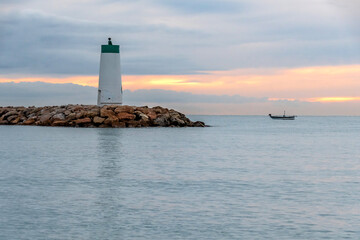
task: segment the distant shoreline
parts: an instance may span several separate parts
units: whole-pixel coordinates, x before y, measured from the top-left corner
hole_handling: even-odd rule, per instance
[[[163,108],[159,106],[151,108],[144,106],[140,107],[123,105],[106,105],[102,107],[95,105],[63,105],[61,106],[29,107],[0,107],[0,125],[23,125],[46,126],[80,127],[97,128],[123,128],[146,127],[205,127],[205,123],[200,121],[192,122],[183,114],[172,109]]]

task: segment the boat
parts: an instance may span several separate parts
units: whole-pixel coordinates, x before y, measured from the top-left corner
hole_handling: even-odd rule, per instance
[[[269,117],[273,119],[280,120],[295,120],[296,115],[295,117],[295,115],[290,116],[286,116],[285,112],[284,110],[284,115],[273,116],[272,114],[269,114]]]

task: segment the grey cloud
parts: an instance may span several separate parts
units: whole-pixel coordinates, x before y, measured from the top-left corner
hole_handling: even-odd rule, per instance
[[[360,47],[360,9],[360,1],[356,0],[329,0],[330,4],[331,3],[341,12],[345,19],[347,19],[348,23],[352,29],[352,32],[353,30],[355,36],[353,37],[357,38],[359,49]]]
[[[0,50],[3,54],[0,55],[0,68],[4,74],[16,71],[33,74],[80,74],[89,75],[98,74],[100,48],[100,44],[106,44],[106,37],[112,36],[115,43],[121,44],[122,54],[123,74],[176,74],[193,71],[201,68],[196,68],[194,62],[178,54],[173,54],[169,47],[160,46],[156,41],[178,38],[182,35],[200,35],[200,33],[176,28],[172,29],[164,25],[152,25],[112,24],[103,24],[92,22],[73,21],[68,19],[43,14],[36,12],[16,12],[0,17],[0,23],[4,37],[1,41]],[[145,40],[141,35],[149,35]],[[123,33],[128,34],[122,38]],[[148,56],[149,51],[152,55]],[[115,33],[110,35],[109,32]],[[165,39],[162,35],[166,35]]]
[[[267,98],[255,98],[243,97],[239,95],[217,95],[195,94],[187,92],[181,92],[169,90],[155,89],[148,90],[124,91],[124,99],[129,102],[140,103],[146,103],[144,102],[153,103],[239,103],[258,102],[262,102],[267,101]]]
[[[166,9],[174,12],[178,12],[182,14],[192,14],[215,13],[231,13],[238,12],[247,5],[242,3],[245,1],[241,1],[237,0],[235,1],[227,0],[195,0],[197,1],[189,0],[184,0],[180,1],[176,0],[132,0],[134,1],[128,0],[100,0],[97,2],[104,4],[116,3],[119,4],[132,2],[136,2],[140,6],[145,6],[149,3],[154,6],[162,8],[166,8]]]
[[[327,104],[280,100],[282,101],[268,101],[267,98],[248,98],[237,95],[232,96],[226,95],[219,96],[215,95],[193,94],[185,92],[181,92],[161,90],[146,90],[128,91],[124,91],[124,104],[137,106],[144,105],[153,106],[160,105],[164,107],[173,108],[187,114],[217,114],[234,115],[238,114],[245,115],[267,115],[268,113],[281,114],[286,109],[287,113],[299,115],[349,115],[360,114],[354,111],[354,109],[359,109],[359,103],[341,103]],[[97,94],[97,89],[93,87],[87,87],[74,84],[53,84],[41,82],[28,82],[12,83],[0,83],[0,106],[34,106],[76,104],[96,104]]]
[[[200,14],[203,13],[230,13],[239,12],[241,5],[237,2],[228,1],[206,0],[199,0],[195,1],[191,0],[185,0],[181,1],[173,0],[154,0],[154,2],[162,6],[166,6],[175,11],[178,11],[182,13]]]
[[[97,89],[93,87],[76,85],[77,84],[55,84],[40,82],[22,82],[18,83],[10,82],[8,83],[0,83],[0,106],[15,105],[23,105],[23,104],[40,106],[47,105],[78,104],[96,104],[97,94]],[[230,96],[228,95],[216,95],[194,94],[186,92],[181,92],[168,90],[155,89],[151,90],[138,90],[134,91],[124,90],[124,103],[131,105],[154,105],[158,104],[187,103],[207,103],[226,104],[230,103],[237,104],[253,102],[266,102],[268,98],[250,98],[237,95]]]
[[[29,106],[59,105],[68,104],[96,104],[97,94],[97,89],[93,87],[87,87],[69,83],[70,84],[53,84],[41,82],[26,82],[16,83],[10,82],[8,83],[0,83],[0,106],[24,106],[22,105]]]
[[[72,9],[74,13],[78,10],[82,12],[89,11],[87,15],[65,15],[71,6],[64,7],[54,4],[59,10],[49,4],[44,11],[40,0],[34,1],[24,1],[24,9],[15,1],[14,9],[2,12],[0,16],[0,70],[3,75],[17,73],[43,75],[59,74],[68,75],[94,75],[98,73],[100,44],[104,44],[108,36],[113,37],[115,43],[121,43],[122,73],[131,75],[160,74],[193,74],[201,71],[224,70],[239,68],[293,67],[316,65],[356,64],[360,62],[360,49],[356,32],[350,32],[338,21],[318,12],[317,19],[309,20],[306,14],[309,8],[305,7],[299,13],[293,9],[285,11],[277,5],[288,6],[294,4],[276,0],[272,5],[262,1],[220,1],[216,0],[206,1],[172,1],[158,0],[146,1],[142,0],[132,1],[89,1],[81,5],[82,9]],[[125,11],[122,6],[129,6],[133,7]],[[194,15],[189,19],[187,13]],[[29,5],[34,10],[28,10]],[[98,7],[102,11],[95,11]],[[136,9],[142,10],[139,14]],[[293,1],[299,5],[299,1]]]
[[[19,4],[20,4],[27,1],[28,0],[14,0],[8,1],[4,0],[6,1],[2,0],[4,1],[0,1],[0,6],[13,6]]]
[[[360,10],[360,2],[357,0],[329,0],[329,2],[342,9],[344,12],[352,17],[353,17],[359,21],[360,21],[359,8]],[[359,22],[356,23],[359,24]]]

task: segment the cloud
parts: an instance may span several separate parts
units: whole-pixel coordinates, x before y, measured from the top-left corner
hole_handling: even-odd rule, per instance
[[[330,0],[330,2],[343,11],[345,15],[351,18],[353,18],[355,25],[356,23],[358,27],[359,26],[360,18],[359,12],[360,6],[360,2],[357,0]]]
[[[97,94],[97,89],[93,87],[83,86],[69,83],[65,84],[54,84],[39,82],[24,82],[18,83],[8,82],[6,83],[0,83],[0,106],[36,106],[53,105],[76,104],[96,104]]]
[[[116,23],[100,23],[93,21],[85,21],[48,14],[40,11],[27,10],[25,11],[17,11],[4,14],[0,17],[0,23],[3,37],[1,41],[0,50],[3,54],[0,55],[0,69],[5,73],[22,72],[30,75],[49,74],[77,75],[84,74],[98,74],[100,49],[100,44],[106,44],[107,36],[112,36],[115,44],[121,39],[123,73],[138,74],[162,74],[166,72],[179,73],[184,73],[196,70],[195,64],[180,54],[169,55],[160,51],[156,53],[156,49],[161,47],[155,42],[160,39],[162,34],[170,38],[178,38],[182,35],[199,35],[199,33],[177,28],[170,28],[165,25],[143,25]],[[144,35],[151,35],[151,38],[144,39]],[[127,33],[126,37],[122,38],[121,33]]]
[[[238,2],[231,1],[203,0],[199,0],[195,1],[191,0],[185,0],[181,1],[173,0],[156,0],[152,1],[160,6],[165,6],[174,11],[186,14],[192,14],[215,13],[235,13],[239,11],[241,6]]]
[[[360,85],[360,65],[345,65],[343,66],[317,66],[302,68],[270,68],[258,70],[254,68],[246,69],[238,69],[227,71],[222,71],[206,72],[200,75],[123,75],[123,88],[127,90],[155,89],[172,90],[168,95],[174,94],[175,97],[167,96],[168,101],[176,97],[177,92],[186,92],[196,94],[200,94],[218,96],[223,94],[253,98],[263,98],[264,96],[277,99],[281,98],[288,99],[331,98],[349,98],[360,97],[359,93]],[[4,77],[0,75],[0,82],[35,82],[39,81],[49,83],[73,83],[85,86],[97,87],[98,83],[98,75],[86,76],[52,77],[29,77],[25,78],[16,76],[10,77]],[[213,97],[214,102],[224,102],[224,100]],[[193,96],[187,95],[185,99],[190,98],[194,100]],[[136,97],[141,100],[141,94]]]
[[[22,105],[26,102],[27,106],[31,105],[36,105],[40,106],[45,105],[82,104],[96,104],[97,94],[97,88],[69,83],[61,84],[56,84],[40,82],[20,82],[18,83],[10,82],[0,83],[0,106],[11,105]],[[237,95],[222,95],[220,96],[216,95],[194,94],[186,92],[180,92],[168,90],[156,89],[147,90],[141,89],[136,91],[124,90],[124,100],[125,104],[133,105],[171,103],[237,103],[260,102],[267,101],[267,98],[256,98],[244,97]]]
[[[259,102],[263,102],[267,101],[267,98],[259,98],[243,97],[239,95],[214,95],[198,94],[194,94],[187,92],[181,92],[169,90],[155,89],[148,90],[140,89],[141,90],[130,91],[128,90],[124,91],[124,97],[128,102],[139,103],[215,103],[219,104],[228,103],[240,103]]]
[[[285,108],[288,114],[306,115],[360,115],[356,109],[360,109],[360,101],[350,102],[304,102],[295,100],[258,98],[243,97],[238,95],[228,95],[194,94],[186,92],[153,89],[149,90],[124,91],[124,104],[131,105],[142,106],[146,105],[151,107],[159,105],[164,107],[176,109],[186,114],[245,115],[266,115],[269,113],[281,114]],[[72,84],[55,84],[40,82],[22,82],[18,83],[8,82],[6,83],[0,83],[0,106],[34,106],[77,104],[96,104],[97,94],[97,90],[95,87],[83,86]]]
[[[197,74],[201,71],[225,70],[243,68],[298,67],[300,66],[352,64],[360,62],[359,32],[348,29],[348,23],[334,6],[324,1],[296,0],[292,1],[276,0],[270,1],[258,0],[238,1],[232,0],[190,1],[156,0],[112,1],[85,0],[77,1],[64,0],[61,4],[57,1],[51,0],[45,1],[39,0],[17,1],[2,4],[0,19],[0,70],[2,74],[45,75],[89,75],[98,74],[100,45],[105,43],[108,36],[113,37],[115,43],[121,43],[122,70],[126,74],[134,75],[161,74]],[[347,4],[343,9],[350,9]]]

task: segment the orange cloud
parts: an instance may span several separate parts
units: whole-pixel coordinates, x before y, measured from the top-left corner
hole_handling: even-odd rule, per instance
[[[269,101],[294,101],[311,102],[320,102],[324,103],[333,102],[349,102],[360,101],[360,97],[319,97],[315,98],[302,98],[298,99],[292,98],[268,98]]]
[[[17,83],[20,82],[36,82],[41,81],[39,82],[54,83],[72,83],[84,86],[90,86],[97,87],[98,85],[98,76],[70,76],[72,77],[59,78],[43,77],[23,78],[0,78],[0,83],[3,82],[13,82]]]
[[[163,76],[124,76],[124,85],[127,89],[134,90],[142,88],[149,89],[158,88],[172,90],[185,91],[202,94],[231,94],[229,95],[237,94],[250,97],[262,97],[266,96],[270,98],[296,99],[328,97],[359,96],[360,84],[360,65],[349,65],[347,66],[328,66],[288,69],[241,69],[226,71],[203,72],[205,74],[193,75]]]
[[[296,101],[296,99],[294,98],[268,98],[269,101]]]
[[[232,95],[237,94],[248,97],[269,97],[270,101],[282,100],[295,101],[295,100],[311,102],[338,102],[359,101],[360,97],[360,65],[346,65],[344,66],[325,66],[285,69],[238,69],[226,71],[221,71],[201,72],[201,74],[185,75],[127,75],[123,76],[123,88],[128,90],[147,89],[160,89],[191,92],[201,94],[214,94],[218,95],[227,94]],[[72,76],[74,77],[56,78],[48,78],[44,77],[32,78],[19,78],[15,79],[7,78],[0,78],[0,82],[30,82],[39,81],[51,83],[72,83],[87,86],[97,87],[98,83],[98,76]]]
[[[319,98],[313,98],[307,99],[304,101],[313,102],[345,102],[356,101],[360,101],[360,97],[321,97]]]

